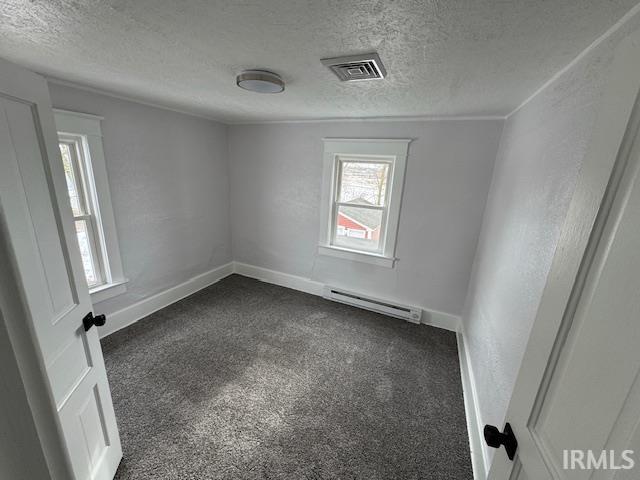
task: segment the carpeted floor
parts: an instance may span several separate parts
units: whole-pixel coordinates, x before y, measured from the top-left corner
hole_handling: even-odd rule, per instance
[[[359,479],[372,480],[405,479],[456,480],[472,479],[455,335],[451,332],[410,323],[328,301],[315,296],[233,275],[102,340],[124,453],[116,479],[146,480],[271,479]]]

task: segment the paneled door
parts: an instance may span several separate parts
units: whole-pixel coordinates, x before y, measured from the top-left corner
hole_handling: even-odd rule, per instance
[[[518,443],[514,462],[509,461],[504,450],[496,452],[489,476],[493,480],[535,480],[640,479],[640,99],[640,33],[618,48],[591,142],[553,261],[505,421],[510,423]]]
[[[58,429],[66,447],[67,461],[76,480],[112,480],[122,455],[120,440],[96,326],[86,329],[82,321],[91,312],[92,306],[84,275],[69,202],[46,80],[38,75],[0,59],[0,206],[12,260],[28,321],[46,374],[52,409],[57,417]]]

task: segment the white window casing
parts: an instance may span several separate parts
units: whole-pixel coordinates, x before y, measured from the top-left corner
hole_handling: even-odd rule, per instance
[[[324,142],[320,237],[318,250],[320,254],[392,268],[396,260],[395,253],[409,143],[412,139],[371,139],[325,138]],[[372,205],[365,205],[341,201],[340,195],[342,168],[345,163],[388,164],[385,195],[380,202]],[[379,231],[380,238],[375,248],[339,245],[338,232],[342,235],[345,229],[337,225],[338,210],[347,206],[379,212],[382,219]]]
[[[76,166],[82,174],[83,188],[87,204],[87,215],[75,216],[77,221],[85,221],[90,230],[91,247],[95,256],[100,280],[98,284],[90,285],[91,300],[94,304],[125,292],[127,280],[124,276],[113,210],[103,147],[101,125],[102,117],[94,115],[54,109],[55,121],[60,143],[66,143],[77,148]]]

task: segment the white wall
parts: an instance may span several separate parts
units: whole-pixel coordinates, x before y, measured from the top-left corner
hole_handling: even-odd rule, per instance
[[[111,313],[157,292],[163,291],[211,269],[231,261],[231,243],[229,223],[229,182],[227,150],[227,127],[219,123],[61,85],[49,83],[53,107],[103,116],[103,141],[112,200],[125,276],[130,280],[125,294],[100,303],[95,307],[98,313]]]
[[[229,131],[233,256],[236,261],[303,277],[455,315],[461,314],[502,126],[502,120],[445,120],[416,122],[330,122],[273,124],[230,126]],[[392,269],[317,255],[322,167],[322,137],[413,138],[409,152],[397,247],[398,264]]]
[[[594,123],[597,108],[614,48],[631,29],[636,29],[639,22],[637,18],[626,24],[551,83],[507,120],[496,162],[463,319],[464,334],[476,383],[481,424],[504,425],[504,417],[550,267],[553,255]],[[494,451],[485,447],[487,455],[492,456]]]

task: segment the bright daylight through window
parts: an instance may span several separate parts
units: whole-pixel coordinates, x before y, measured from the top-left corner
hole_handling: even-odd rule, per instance
[[[85,166],[85,160],[86,156],[82,149],[81,138],[74,139],[70,137],[62,136],[59,145],[65,173],[66,182],[75,224],[75,228],[86,278],[89,288],[95,287],[104,283],[101,265],[101,249],[98,242],[98,224],[92,206],[88,170]]]
[[[352,157],[338,157],[339,166],[338,199],[333,221],[334,236],[332,244],[356,250],[379,252],[382,245],[381,241],[383,225],[387,214],[387,186],[391,165],[390,161],[373,162]]]
[[[323,190],[323,210],[319,253],[386,266],[393,266],[405,166],[409,140],[325,139]]]

